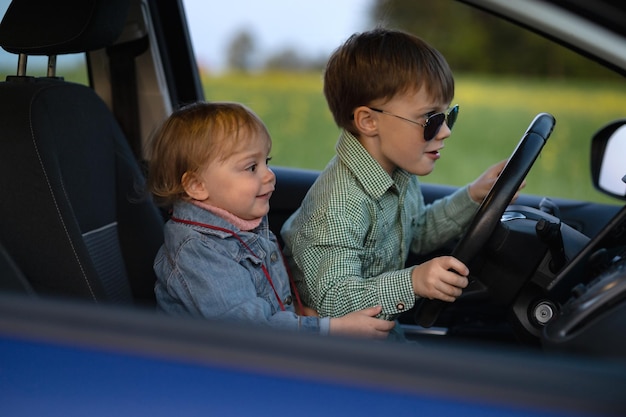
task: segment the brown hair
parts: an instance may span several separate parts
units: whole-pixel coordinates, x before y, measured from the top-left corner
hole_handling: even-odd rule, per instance
[[[187,198],[182,182],[183,175],[188,172],[197,173],[206,167],[209,163],[222,161],[247,145],[251,133],[260,133],[270,140],[269,132],[260,118],[252,111],[242,104],[227,102],[198,102],[184,107],[171,114],[159,128],[152,139],[151,156],[148,175],[148,189],[154,196],[157,203],[163,205],[169,205],[178,200]]]
[[[352,117],[354,109],[378,99],[391,99],[396,95],[425,87],[427,93],[436,99],[448,103],[454,98],[454,79],[450,68],[443,55],[417,36],[400,31],[380,28],[371,31],[354,34],[332,54],[327,64],[324,76],[324,93],[331,112],[337,125],[354,133]]]

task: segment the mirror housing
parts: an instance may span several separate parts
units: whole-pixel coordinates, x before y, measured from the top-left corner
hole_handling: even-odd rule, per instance
[[[591,170],[593,185],[599,190],[608,195],[622,200],[626,200],[626,119],[622,119],[611,123],[604,127],[596,133],[592,139],[591,150]]]

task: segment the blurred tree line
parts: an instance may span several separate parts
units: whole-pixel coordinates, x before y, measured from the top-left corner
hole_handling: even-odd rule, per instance
[[[455,72],[506,74],[513,70],[517,73],[524,73],[530,76],[541,74],[553,77],[568,76],[591,78],[613,76],[611,72],[569,50],[508,22],[454,1],[375,0],[371,12],[371,24],[405,30],[422,38],[442,52]]]
[[[368,18],[370,27],[382,26],[408,31],[424,39],[442,52],[455,72],[500,74],[504,75],[513,72],[530,76],[539,75],[553,77],[609,78],[618,76],[605,68],[579,56],[575,53],[528,31],[456,1],[428,0],[373,0]],[[295,49],[287,49],[279,51],[268,57],[259,57],[254,37],[244,29],[233,37],[228,50],[228,64],[231,69],[242,71],[258,69],[298,71],[321,70],[325,65],[327,57],[310,57]]]

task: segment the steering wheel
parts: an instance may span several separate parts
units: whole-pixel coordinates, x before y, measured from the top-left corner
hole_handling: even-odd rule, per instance
[[[555,118],[549,113],[540,113],[533,120],[524,134],[495,183],[481,204],[468,229],[450,255],[467,264],[480,252],[496,228],[506,208],[510,203],[549,137],[555,125]],[[424,299],[416,311],[415,318],[417,324],[423,327],[432,327],[441,312],[450,303],[435,299]]]

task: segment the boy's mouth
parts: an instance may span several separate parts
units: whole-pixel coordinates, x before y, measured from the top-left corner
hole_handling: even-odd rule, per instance
[[[431,155],[431,157],[436,159],[440,158],[440,150],[444,147],[440,147],[440,148],[427,152],[426,153],[430,155]]]

